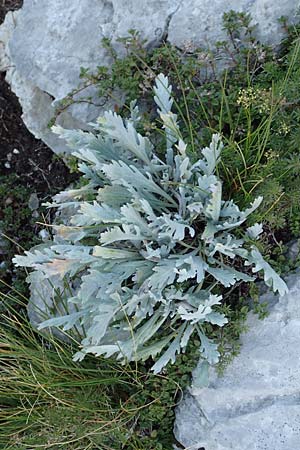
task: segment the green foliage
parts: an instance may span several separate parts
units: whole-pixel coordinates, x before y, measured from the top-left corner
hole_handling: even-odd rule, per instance
[[[0,177],[0,253],[1,257],[0,274],[0,279],[5,283],[13,283],[16,288],[23,293],[27,292],[24,273],[20,270],[16,270],[11,261],[15,253],[17,248],[28,249],[39,242],[33,230],[36,229],[35,220],[32,216],[32,212],[28,206],[28,202],[31,190],[19,185],[17,177],[13,175],[5,176]],[[13,272],[13,278],[10,277]]]
[[[244,234],[236,231],[259,206],[263,198],[256,198],[247,210],[241,211],[233,201],[222,200],[222,183],[215,173],[223,147],[219,135],[213,134],[210,146],[201,150],[202,158],[191,160],[177,123],[177,116],[171,110],[174,100],[166,77],[160,73],[154,86],[155,100],[162,125],[161,134],[165,143],[165,155],[159,155],[149,139],[135,130],[140,116],[136,103],[131,103],[131,117],[125,121],[115,113],[106,112],[94,126],[95,133],[67,130],[57,127],[53,129],[74,149],[73,153],[80,161],[79,168],[90,182],[81,190],[64,192],[55,196],[53,205],[61,209],[72,207],[74,212],[69,221],[69,226],[63,225],[63,233],[50,242],[13,259],[17,265],[36,269],[28,280],[41,281],[56,276],[64,280],[80,283],[79,288],[69,294],[69,303],[76,306],[66,314],[48,318],[39,328],[63,326],[65,332],[76,326],[84,331],[80,352],[76,352],[75,359],[80,361],[88,353],[110,357],[114,355],[123,362],[145,360],[161,355],[152,368],[157,374],[170,362],[175,363],[176,355],[185,351],[190,338],[196,333],[200,341],[200,356],[210,364],[216,364],[219,359],[218,346],[206,336],[206,325],[223,326],[228,320],[217,309],[223,299],[216,289],[219,285],[228,288],[240,281],[250,281],[254,279],[244,266],[251,266],[252,273],[263,272],[265,283],[282,296],[287,290],[286,285],[263,258],[254,243],[263,230],[259,223],[248,228]],[[95,192],[92,200],[86,201],[87,190]]]

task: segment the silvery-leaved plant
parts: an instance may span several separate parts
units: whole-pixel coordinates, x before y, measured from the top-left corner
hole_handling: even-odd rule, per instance
[[[57,276],[71,283],[75,278],[79,288],[70,292],[68,302],[73,305],[68,314],[51,317],[39,327],[62,327],[66,331],[76,326],[84,332],[80,350],[74,356],[78,361],[88,353],[115,357],[122,361],[145,360],[151,357],[156,361],[152,369],[157,374],[169,361],[174,362],[177,354],[184,352],[191,336],[195,333],[200,337],[200,356],[210,364],[218,363],[218,345],[205,335],[205,323],[221,327],[228,322],[226,317],[218,310],[223,298],[213,289],[218,285],[229,287],[240,281],[250,281],[256,278],[248,274],[263,271],[266,284],[282,296],[287,290],[285,283],[264,259],[254,244],[262,231],[261,224],[256,224],[237,236],[233,233],[261,203],[262,197],[258,198],[243,212],[231,201],[222,201],[222,184],[215,173],[223,146],[219,135],[214,133],[210,146],[201,150],[200,160],[191,161],[177,123],[177,117],[171,110],[173,101],[167,77],[161,74],[156,77],[154,92],[166,145],[166,155],[161,159],[149,139],[136,131],[140,113],[135,103],[131,103],[131,116],[127,121],[109,110],[94,125],[94,133],[53,128],[75,151],[74,155],[80,160],[79,168],[89,182],[77,190],[67,190],[55,196],[52,205],[63,211],[66,207],[73,214],[67,224],[55,226],[55,234],[52,241],[14,258],[15,265],[33,268],[42,280]]]

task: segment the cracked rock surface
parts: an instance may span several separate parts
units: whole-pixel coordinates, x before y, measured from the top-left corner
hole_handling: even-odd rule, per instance
[[[259,320],[257,316],[250,315],[248,321],[248,332],[243,335],[240,355],[233,360],[222,377],[218,377],[215,372],[211,373],[209,387],[190,389],[177,409],[175,429],[175,434],[178,441],[190,450],[197,450],[203,447],[207,450],[293,450],[300,449],[300,273],[289,275],[286,281],[290,290],[288,294],[280,298],[270,293],[263,294],[261,301],[268,301],[270,313],[264,320]],[[194,386],[198,383],[194,378]]]
[[[0,71],[6,72],[6,79],[18,97],[23,110],[23,119],[28,129],[56,152],[62,152],[68,149],[50,130],[48,124],[54,113],[54,105],[80,84],[79,75],[80,67],[95,69],[99,65],[111,65],[111,58],[101,44],[102,37],[110,38],[118,54],[122,56],[122,46],[116,42],[118,38],[128,35],[128,29],[137,29],[150,46],[156,45],[164,38],[179,47],[183,47],[192,40],[195,46],[212,47],[214,42],[225,37],[222,27],[222,14],[231,9],[250,12],[257,27],[257,35],[262,41],[277,44],[282,36],[277,19],[284,14],[293,22],[300,0],[233,0],[229,2],[222,0],[125,0],[36,0],[24,0],[24,4],[20,11],[7,14],[6,19],[0,28]],[[87,95],[95,100],[96,105],[82,102],[71,106],[60,115],[58,123],[66,128],[87,128],[87,124],[103,113],[103,108],[99,103],[96,90],[91,89]],[[121,94],[111,105],[106,103],[105,108],[109,109],[115,104],[124,100]]]
[[[26,125],[35,136],[41,139],[56,152],[68,151],[67,147],[49,130],[48,124],[54,113],[53,104],[63,98],[72,90],[78,87],[80,80],[79,75],[81,66],[93,70],[99,65],[110,65],[111,59],[106,50],[102,47],[101,42],[104,37],[111,39],[120,56],[124,48],[116,42],[117,38],[127,36],[129,29],[138,29],[151,46],[156,45],[166,33],[166,26],[179,5],[179,0],[98,0],[28,0],[24,0],[24,4],[20,11],[7,14],[5,22],[0,28],[0,71],[6,71],[6,78],[19,99],[23,110],[23,119]],[[73,106],[60,115],[58,123],[67,128],[86,128],[86,124],[94,120],[103,112],[103,108],[86,103],[81,103]],[[95,89],[86,94],[99,101]],[[106,110],[113,105],[106,104]]]
[[[292,22],[298,20],[297,13],[300,4],[299,0],[232,0],[228,1],[224,0],[183,0],[170,23],[168,34],[169,40],[176,45],[181,46],[184,41],[192,41],[195,46],[212,48],[215,42],[224,40],[225,36],[222,24],[222,17],[224,13],[232,10],[245,12],[250,14],[252,18],[252,23],[256,25],[256,37],[261,41],[268,44],[275,45],[279,44],[282,39],[283,35],[282,29],[278,20],[281,16],[285,16]]]

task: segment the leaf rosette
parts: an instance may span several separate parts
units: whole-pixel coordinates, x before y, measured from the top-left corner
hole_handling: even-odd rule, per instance
[[[72,308],[65,314],[52,317],[40,324],[40,328],[61,327],[67,331],[77,326],[84,331],[80,350],[74,355],[79,361],[88,353],[115,357],[122,361],[145,360],[151,357],[156,361],[152,369],[157,373],[170,362],[174,362],[177,354],[184,351],[192,334],[197,333],[200,339],[200,356],[210,364],[218,363],[218,345],[205,335],[205,323],[220,327],[227,323],[226,317],[217,310],[223,297],[216,294],[215,287],[219,285],[227,288],[241,281],[255,280],[251,273],[263,271],[266,284],[283,296],[288,288],[252,243],[263,232],[260,223],[248,228],[241,239],[234,233],[260,205],[262,198],[258,198],[243,212],[231,201],[222,201],[222,184],[216,173],[223,146],[219,135],[214,133],[210,146],[202,150],[200,159],[192,161],[181,135],[176,116],[171,110],[173,101],[167,77],[161,74],[156,77],[154,92],[166,145],[165,157],[161,158],[149,139],[138,132],[139,112],[135,103],[131,103],[131,117],[125,120],[109,110],[94,125],[94,133],[53,127],[55,132],[70,145],[79,161],[79,168],[88,183],[78,190],[68,190],[55,196],[51,205],[62,211],[71,208],[72,214],[67,224],[55,226],[56,231],[52,241],[14,259],[16,265],[34,268],[42,281],[57,276],[71,283],[75,278],[79,287],[69,295],[68,301]],[[235,262],[242,261],[237,271]]]

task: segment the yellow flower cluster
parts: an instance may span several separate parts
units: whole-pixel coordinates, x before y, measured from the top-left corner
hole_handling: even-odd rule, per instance
[[[285,136],[291,131],[291,129],[290,125],[289,125],[285,122],[281,122],[281,123],[278,130],[278,134]]]
[[[245,109],[249,109],[251,107],[256,107],[260,114],[268,113],[271,109],[272,102],[271,91],[263,89],[256,89],[252,87],[247,87],[249,88],[241,89],[239,92],[237,100],[237,104]]]
[[[279,153],[276,152],[272,149],[265,151],[265,156],[267,160],[275,159],[279,158]]]
[[[257,99],[257,91],[252,87],[248,87],[250,88],[242,89],[239,92],[239,94],[237,100],[237,104],[247,109],[252,105],[254,104],[254,103]]]

